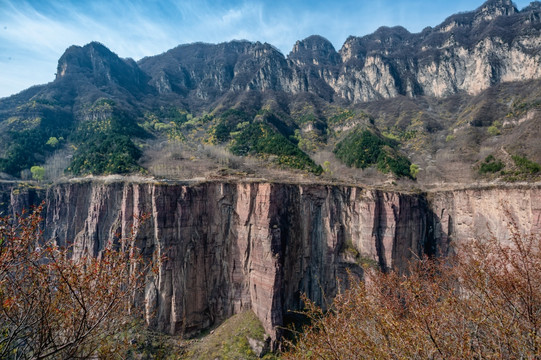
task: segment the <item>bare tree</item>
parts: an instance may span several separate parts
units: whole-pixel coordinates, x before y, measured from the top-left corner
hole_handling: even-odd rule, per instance
[[[134,244],[135,238],[134,233],[115,244],[110,244],[98,257],[86,256],[73,259],[69,247],[61,248],[53,242],[42,238],[40,228],[42,205],[29,213],[0,219],[0,359],[73,359],[101,355],[113,348],[117,351],[129,341],[122,338],[122,332],[128,329],[137,314],[134,301],[135,297],[144,284],[145,274],[153,268],[146,264]],[[108,346],[114,342],[116,347]],[[139,219],[135,219],[135,227]]]

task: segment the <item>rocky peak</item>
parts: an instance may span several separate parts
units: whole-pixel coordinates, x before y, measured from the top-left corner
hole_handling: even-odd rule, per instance
[[[340,57],[331,42],[322,36],[313,35],[303,40],[297,41],[288,57],[298,65],[337,65],[340,61]]]
[[[519,12],[515,5],[511,0],[488,0],[481,6],[475,11],[475,18],[474,23],[477,24],[483,21],[490,21],[500,16],[508,16]]]
[[[392,27],[382,26],[373,33],[362,37],[358,37],[350,36],[344,44],[340,52],[343,63],[353,59],[362,59],[370,53],[387,54],[406,51],[417,41],[415,36],[402,26],[398,26]]]
[[[60,81],[68,77],[74,77],[88,80],[96,86],[101,87],[115,85],[137,92],[146,86],[148,79],[147,75],[139,69],[138,65],[131,59],[123,59],[99,42],[92,42],[82,47],[78,46],[72,46],[66,50],[59,60],[57,70],[56,81]]]

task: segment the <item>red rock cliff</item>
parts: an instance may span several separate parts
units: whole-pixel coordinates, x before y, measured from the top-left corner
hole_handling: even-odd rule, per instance
[[[363,257],[376,261],[384,267],[403,268],[411,258],[426,253],[447,253],[451,239],[467,239],[486,235],[487,226],[501,239],[507,236],[506,217],[511,213],[524,231],[539,231],[541,226],[541,190],[535,187],[527,188],[448,191],[426,195],[412,195],[346,186],[208,182],[188,185],[151,182],[147,183],[85,181],[59,184],[42,191],[15,189],[6,185],[0,191],[5,211],[14,211],[42,199],[46,200],[45,236],[55,238],[61,244],[73,241],[75,254],[86,252],[96,254],[116,237],[128,234],[134,217],[148,212],[151,218],[138,229],[137,240],[146,257],[166,256],[155,279],[149,279],[145,294],[145,310],[149,324],[163,332],[192,334],[218,323],[241,310],[251,308],[261,320],[267,332],[274,338],[279,337],[278,327],[284,324],[287,310],[301,308],[300,295],[304,293],[320,303],[336,294],[339,286],[347,281],[347,268],[362,277],[362,270],[348,253],[347,247],[354,247]]]

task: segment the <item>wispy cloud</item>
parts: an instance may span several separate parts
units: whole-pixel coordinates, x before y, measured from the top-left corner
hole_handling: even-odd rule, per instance
[[[435,24],[454,12],[470,10],[481,4],[484,0],[457,0],[443,4],[432,0],[373,0],[369,2],[354,0],[345,0],[334,2],[319,0],[119,0],[70,1],[66,0],[0,0],[0,97],[9,95],[32,85],[53,80],[57,61],[66,48],[72,45],[83,45],[91,41],[100,41],[120,56],[137,59],[161,53],[180,44],[200,41],[215,43],[238,39],[244,39],[271,43],[287,55],[295,42],[313,34],[324,35],[339,49],[348,35],[363,35],[373,31],[381,25],[402,25],[413,31],[419,31],[425,26]],[[529,0],[519,0],[519,6],[526,6]]]

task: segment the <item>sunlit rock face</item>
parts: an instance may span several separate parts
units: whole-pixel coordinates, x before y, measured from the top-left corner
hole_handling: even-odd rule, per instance
[[[534,3],[520,11],[508,0],[490,0],[474,11],[452,15],[441,24],[414,34],[402,27],[382,27],[372,34],[361,37],[349,36],[338,53],[329,41],[320,36],[311,36],[296,43],[287,58],[269,44],[239,41],[215,45],[203,44],[182,45],[163,54],[141,60],[138,65],[152,77],[151,82],[160,93],[176,92],[187,98],[215,101],[226,93],[249,91],[282,91],[295,94],[309,91],[329,101],[345,100],[353,103],[399,96],[431,95],[440,97],[461,92],[476,94],[496,83],[540,78],[541,11],[538,3]]]

